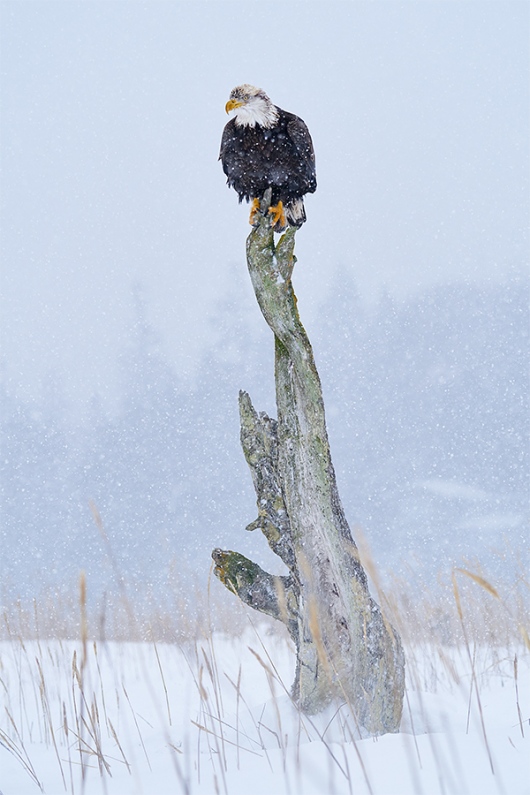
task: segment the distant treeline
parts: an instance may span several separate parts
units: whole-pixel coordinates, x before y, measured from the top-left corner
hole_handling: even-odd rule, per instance
[[[361,528],[383,573],[406,574],[408,567],[430,571],[472,558],[501,570],[507,555],[521,550],[528,504],[528,284],[514,283],[485,290],[463,285],[442,286],[401,304],[384,297],[375,308],[366,309],[352,285],[338,280],[310,335],[323,384],[332,452],[342,497],[352,529]],[[163,601],[167,582],[187,584],[191,575],[207,576],[212,546],[240,547],[245,525],[255,518],[253,490],[238,442],[237,392],[243,387],[253,395],[257,409],[266,390],[270,406],[272,391],[272,339],[267,352],[244,322],[235,299],[219,306],[216,342],[203,360],[193,384],[180,378],[164,356],[139,300],[132,337],[119,362],[122,374],[120,412],[110,415],[94,395],[89,421],[74,428],[67,418],[60,382],[50,378],[40,403],[23,404],[4,388],[1,395],[1,526],[0,593],[3,598],[30,597],[41,587],[70,591],[84,568],[92,592],[117,591],[117,576],[125,578],[129,592]],[[247,537],[257,559],[265,541],[257,535]],[[92,501],[101,515],[104,529],[98,528],[89,506]],[[264,358],[269,382],[264,390]]]

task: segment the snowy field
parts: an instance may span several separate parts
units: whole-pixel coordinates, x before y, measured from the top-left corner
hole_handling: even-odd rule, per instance
[[[118,795],[191,793],[198,795],[343,795],[437,795],[523,795],[530,792],[530,654],[516,641],[503,648],[490,644],[407,644],[407,692],[401,734],[361,738],[345,704],[313,720],[297,713],[287,695],[294,675],[294,653],[288,642],[265,625],[251,626],[236,638],[217,632],[203,639],[174,644],[26,640],[11,638],[0,643],[0,790],[3,795],[78,793]]]

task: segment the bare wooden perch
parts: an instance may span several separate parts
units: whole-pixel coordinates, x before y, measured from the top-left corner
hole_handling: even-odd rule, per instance
[[[367,580],[340,501],[329,448],[321,386],[309,340],[300,320],[291,280],[294,263],[295,229],[288,228],[276,247],[267,211],[270,198],[264,195],[259,222],[247,239],[247,261],[258,304],[275,337],[275,370],[278,421],[256,412],[247,393],[241,392],[239,400],[242,448],[251,471],[257,497],[258,517],[246,529],[261,529],[271,548],[288,567],[289,576],[272,576],[237,552],[213,550],[216,576],[247,604],[284,622],[297,647],[297,670],[292,694],[303,711],[315,715],[337,698],[354,709],[358,723],[372,734],[399,731],[404,689],[404,657],[400,639],[370,595]]]

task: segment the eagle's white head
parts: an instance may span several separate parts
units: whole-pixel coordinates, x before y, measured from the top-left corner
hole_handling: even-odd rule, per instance
[[[273,127],[276,123],[278,119],[278,109],[273,104],[265,92],[261,89],[248,84],[244,84],[234,88],[231,92],[229,100],[225,107],[227,114],[235,109],[235,122],[237,126],[247,126],[254,127],[256,124],[262,127],[269,128]]]

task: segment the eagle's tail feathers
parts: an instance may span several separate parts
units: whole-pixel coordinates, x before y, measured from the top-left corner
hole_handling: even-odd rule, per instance
[[[301,198],[297,198],[285,205],[285,213],[289,225],[298,228],[306,221],[306,216],[303,199]]]

